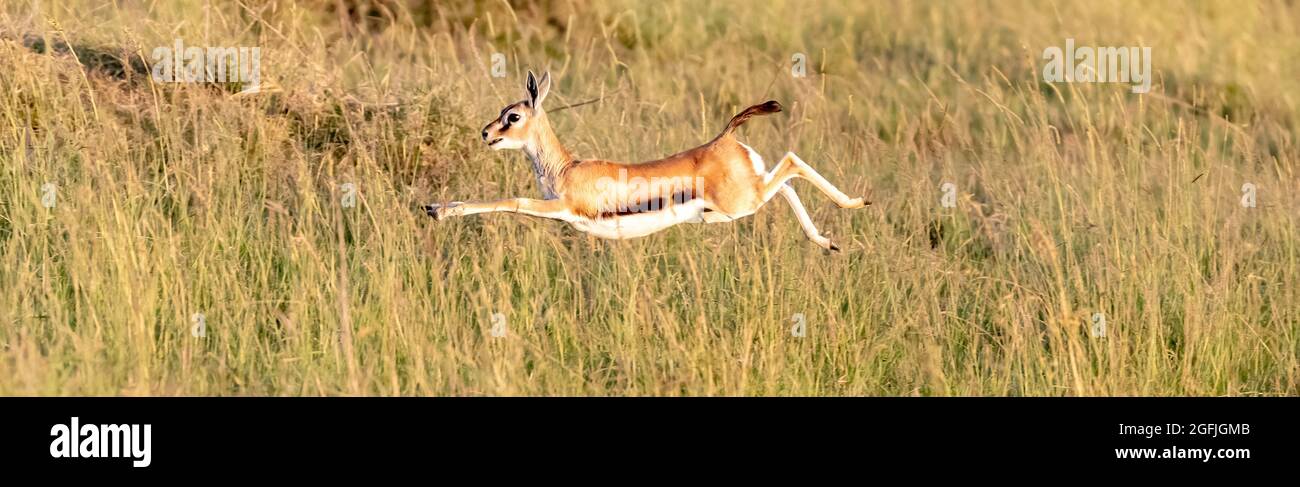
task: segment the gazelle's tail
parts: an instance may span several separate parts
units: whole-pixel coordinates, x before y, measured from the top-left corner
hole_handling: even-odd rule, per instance
[[[727,135],[754,116],[760,115],[764,115],[781,112],[782,108],[781,104],[773,99],[760,104],[751,106],[745,109],[733,117],[719,136],[720,137]]]

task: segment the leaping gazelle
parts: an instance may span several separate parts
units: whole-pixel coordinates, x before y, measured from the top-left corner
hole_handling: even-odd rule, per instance
[[[862,198],[850,198],[790,151],[768,172],[759,153],[736,139],[734,131],[753,116],[782,112],[782,106],[775,100],[752,106],[734,116],[719,135],[703,145],[653,162],[626,164],[600,160],[576,160],[555,136],[542,106],[551,85],[549,72],[538,81],[530,70],[527,80],[528,99],[504,107],[498,118],[485,126],[480,135],[492,150],[522,149],[531,162],[544,199],[514,198],[491,202],[458,202],[425,206],[426,212],[437,219],[490,212],[512,212],[565,221],[581,231],[603,238],[622,239],[644,236],[683,222],[726,222],[751,215],[778,193],[788,201],[808,238],[827,250],[839,250],[813,223],[788,180],[798,177],[808,180],[842,208],[861,208],[871,203]]]

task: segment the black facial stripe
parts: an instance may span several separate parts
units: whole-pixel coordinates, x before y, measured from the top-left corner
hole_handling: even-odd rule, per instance
[[[509,129],[512,123],[508,120],[511,110],[521,106],[530,107],[531,105],[529,102],[525,101],[510,105],[502,109],[499,114],[497,122],[501,124],[500,130],[504,131]]]

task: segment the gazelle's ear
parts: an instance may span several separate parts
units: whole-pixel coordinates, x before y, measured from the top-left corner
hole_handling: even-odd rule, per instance
[[[536,93],[534,97],[533,104],[534,109],[539,108],[549,93],[551,85],[551,78],[548,70],[542,77],[538,84]]]
[[[538,105],[539,96],[538,83],[532,71],[529,69],[527,76],[526,85],[526,89],[530,103],[533,107],[537,107]]]

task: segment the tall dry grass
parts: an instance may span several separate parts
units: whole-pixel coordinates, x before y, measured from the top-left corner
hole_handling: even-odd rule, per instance
[[[1296,395],[1300,382],[1300,246],[1296,117],[1300,87],[1300,13],[1293,2],[918,2],[564,2],[313,2],[168,2],[7,2],[0,9],[0,389],[16,395]],[[550,116],[561,138],[580,156],[635,161],[655,158],[708,140],[739,107],[774,97],[788,112],[749,123],[741,137],[771,160],[792,149],[851,194],[869,194],[872,208],[844,212],[796,181],[812,216],[845,250],[829,256],[807,241],[783,201],[733,225],[683,225],[644,239],[597,241],[556,222],[500,214],[435,223],[417,209],[425,202],[538,194],[523,155],[487,151],[476,130],[522,94],[522,75],[528,68],[553,72],[552,105],[602,100]],[[231,86],[158,84],[137,70],[155,48],[179,38],[198,46],[261,46],[265,93],[235,97]],[[1071,37],[1082,45],[1153,46],[1156,82],[1150,95],[1132,95],[1126,86],[1041,83],[1042,50]],[[811,60],[807,78],[789,75],[794,52]],[[507,55],[509,76],[490,77],[493,52]],[[945,181],[959,188],[956,208],[939,205]],[[1241,207],[1241,185],[1258,187],[1258,207]],[[354,209],[341,205],[345,182],[359,188]],[[195,312],[206,316],[206,337],[190,335]],[[58,185],[53,209],[40,202],[46,182]],[[1096,312],[1108,323],[1104,339],[1089,333]],[[507,337],[491,336],[496,312],[506,319]],[[807,321],[806,337],[790,334],[796,313]]]

